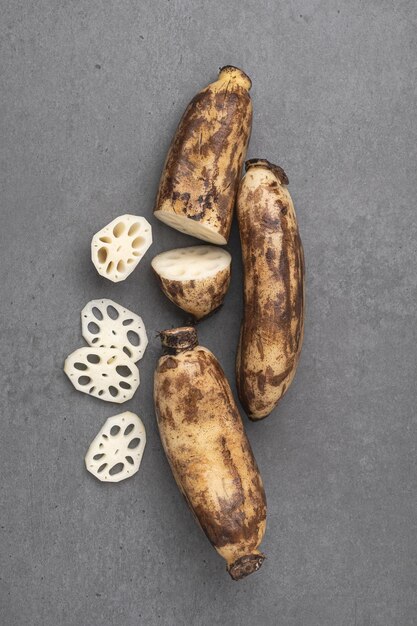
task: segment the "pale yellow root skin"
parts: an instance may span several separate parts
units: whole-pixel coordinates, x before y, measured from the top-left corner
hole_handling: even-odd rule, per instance
[[[192,100],[186,109],[173,138],[162,173],[154,211],[155,217],[171,227],[207,242],[219,245],[226,244],[229,236],[237,190],[251,130],[252,118],[252,106],[249,94],[251,82],[247,75],[240,69],[228,66],[220,71],[218,79],[200,91]]]
[[[240,400],[248,416],[253,420],[262,419],[271,413],[290,386],[295,374],[302,346],[304,327],[304,256],[294,206],[286,185],[281,182],[282,170],[261,160],[259,165],[250,165],[240,185],[237,203],[237,215],[241,239],[244,274],[244,315],[241,330],[236,364],[237,384]]]
[[[199,346],[176,355],[161,357],[155,372],[154,387],[155,408],[162,443],[175,478],[196,518],[218,553],[226,560],[229,570],[237,559],[263,557],[258,549],[264,534],[266,519],[266,504],[262,481],[245,432],[244,427],[223,371],[212,353],[204,347]],[[248,572],[256,571],[257,567]]]
[[[166,279],[158,276],[161,288],[164,293],[173,303],[186,312],[192,315],[195,319],[199,320],[207,316],[215,310],[219,308],[222,304],[230,283],[230,266],[215,275],[206,279],[179,281]]]
[[[231,261],[231,255],[225,250],[214,246],[200,245],[163,252],[155,257],[152,262],[152,267],[159,281],[162,291],[172,302],[198,320],[208,315],[221,306],[230,283]]]

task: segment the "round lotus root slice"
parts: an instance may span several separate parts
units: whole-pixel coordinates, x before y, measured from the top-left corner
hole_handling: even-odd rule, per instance
[[[113,220],[93,236],[91,244],[91,255],[93,263],[100,275],[114,282],[124,281],[133,271],[152,243],[152,232],[151,225],[144,217],[126,214]]]
[[[203,245],[176,249],[164,252],[156,256],[152,261],[152,267],[158,279],[161,288],[165,295],[175,304],[198,320],[203,318],[219,308],[222,304],[230,283],[231,267],[231,255],[225,250],[215,246]]]
[[[83,347],[70,354],[65,361],[64,370],[70,380],[76,389],[82,392],[109,402],[122,403],[132,398],[140,383],[139,372],[137,367],[125,353],[118,349]]]
[[[89,345],[96,347],[117,348],[121,350],[135,362],[142,358],[148,343],[146,331],[142,318],[128,309],[110,299],[99,299],[88,302],[81,313],[82,335]]]
[[[85,458],[86,469],[102,482],[118,482],[132,476],[137,473],[140,467],[146,443],[146,431],[141,419],[134,413],[129,411],[109,417],[90,445]]]

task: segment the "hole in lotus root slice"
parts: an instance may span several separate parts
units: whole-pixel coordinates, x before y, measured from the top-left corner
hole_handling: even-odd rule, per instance
[[[145,238],[143,237],[136,237],[132,243],[132,247],[136,249],[142,249],[145,242]]]
[[[93,306],[92,311],[93,314],[100,322],[103,318],[103,316],[101,312],[98,308],[94,307]]]
[[[125,230],[126,226],[124,222],[122,220],[115,225],[113,229],[113,233],[114,237],[118,238],[121,237],[121,236]]]
[[[118,396],[119,392],[117,388],[111,385],[110,387],[109,385],[109,391],[112,397],[115,398]]]
[[[130,344],[134,346],[139,346],[140,340],[138,333],[132,330],[129,330],[127,333],[127,337]]]
[[[124,463],[121,462],[116,464],[109,470],[109,474],[112,476],[116,475],[122,471],[124,467]]]
[[[119,349],[85,347],[77,350],[67,357],[64,368],[65,372],[76,389],[106,401],[121,403],[132,398],[140,383],[139,372],[135,364]],[[128,384],[125,386],[121,386],[122,381]],[[80,370],[80,365],[86,368]]]
[[[114,320],[118,319],[119,315],[117,308],[113,307],[115,306],[109,304],[106,309],[106,310],[108,317]]]
[[[134,428],[134,424],[130,423],[132,424],[130,424],[125,428],[124,435],[129,435],[133,429]]]
[[[127,378],[132,375],[131,369],[127,366],[117,366],[116,369],[117,373],[121,376],[125,378]]]
[[[81,312],[82,334],[87,343],[92,346],[96,345],[102,347],[114,347],[123,351],[134,363],[142,358],[148,342],[145,326],[141,317],[117,303],[109,299],[91,300]]]
[[[139,469],[146,444],[146,433],[143,423],[137,415],[131,412],[125,412],[108,418],[101,429],[92,442],[85,457],[86,469],[102,482],[118,482],[134,475]]]
[[[107,258],[107,254],[108,254],[107,250],[104,246],[97,251],[98,260],[101,265],[105,263]]]
[[[128,232],[128,236],[132,237],[137,234],[140,230],[141,229],[141,225],[139,222],[135,222],[135,223],[131,225]]]
[[[91,254],[92,260],[99,274],[114,282],[118,282],[127,278],[135,268],[152,243],[152,230],[150,224],[144,217],[125,214],[115,219],[93,236],[91,244]]]

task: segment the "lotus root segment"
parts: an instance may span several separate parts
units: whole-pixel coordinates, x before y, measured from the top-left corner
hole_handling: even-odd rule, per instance
[[[164,252],[156,256],[152,262],[152,267],[163,292],[170,300],[184,311],[193,315],[196,320],[200,320],[219,308],[222,304],[230,283],[231,256],[226,250],[213,246],[195,246],[191,247],[176,249]]]
[[[258,549],[264,535],[266,520],[266,501],[262,480],[229,385],[218,361],[208,349],[198,345],[196,331],[192,326],[160,332],[160,337],[165,353],[159,360],[154,376],[154,396],[157,421],[163,446],[178,486],[204,532],[216,550],[226,561],[228,570],[233,579],[237,580],[259,569],[265,557]]]
[[[288,180],[283,169],[263,159],[254,159],[246,163],[246,173],[240,185],[237,202],[237,215],[240,234],[244,275],[243,285],[244,313],[240,334],[236,366],[237,386],[240,400],[249,417],[254,420],[266,417],[274,409],[289,387],[294,377],[301,352],[304,327],[304,256],[293,203],[287,188]]]
[[[227,66],[221,69],[217,80],[198,93],[189,104],[179,124],[168,153],[161,178],[154,211],[155,217],[178,230],[213,244],[226,244],[229,237],[236,194],[250,136],[252,120],[252,106],[249,93],[251,82],[248,76],[237,67]]]

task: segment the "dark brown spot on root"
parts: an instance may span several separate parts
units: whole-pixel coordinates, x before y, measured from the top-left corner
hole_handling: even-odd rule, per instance
[[[162,279],[163,283],[164,289],[169,296],[171,298],[175,301],[179,296],[180,298],[184,297],[183,285],[181,281],[171,280]]]
[[[258,372],[256,375],[258,390],[259,388],[260,393],[264,393],[265,390],[266,376],[263,372]]]
[[[159,366],[159,373],[164,373],[169,370],[178,368],[178,364],[177,362],[174,358],[170,357],[167,357]]]
[[[184,395],[184,403],[183,407],[184,421],[187,422],[198,422],[198,407],[199,401],[203,400],[203,393],[198,389],[192,386]]]

